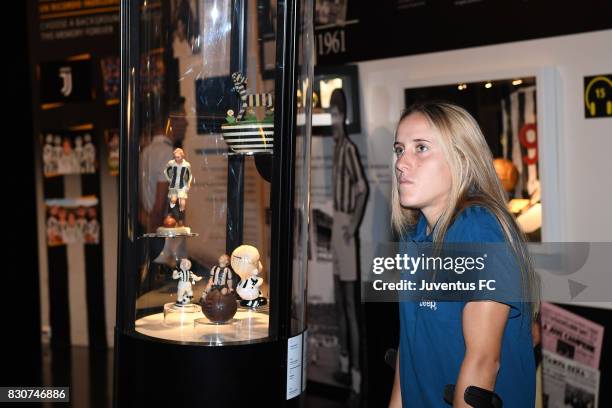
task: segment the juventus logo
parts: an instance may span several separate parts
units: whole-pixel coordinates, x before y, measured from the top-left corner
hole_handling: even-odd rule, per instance
[[[63,95],[67,97],[68,96],[72,93],[72,76],[71,67],[61,67],[59,71],[59,75],[62,80],[62,87],[60,91]]]

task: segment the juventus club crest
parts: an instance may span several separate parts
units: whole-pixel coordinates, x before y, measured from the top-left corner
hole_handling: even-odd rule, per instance
[[[62,80],[62,87],[60,91],[67,98],[72,92],[72,74],[71,67],[61,67],[59,70],[59,75]]]
[[[50,104],[58,104],[74,102],[86,102],[92,100],[94,96],[92,88],[92,68],[91,59],[84,59],[72,60],[68,59],[63,61],[44,62],[39,65],[41,100],[43,106]]]

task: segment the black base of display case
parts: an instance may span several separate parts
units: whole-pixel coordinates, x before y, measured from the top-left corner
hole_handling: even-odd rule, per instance
[[[115,330],[115,366],[114,407],[143,407],[152,406],[193,407],[197,406],[220,407],[302,406],[302,395],[285,402],[286,367],[279,365],[279,361],[283,361],[286,353],[284,342],[270,341],[240,345],[228,345],[221,347],[184,344],[161,341],[140,335],[129,335]]]

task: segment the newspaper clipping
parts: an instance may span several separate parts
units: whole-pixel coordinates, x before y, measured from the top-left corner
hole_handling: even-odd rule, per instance
[[[584,408],[594,408],[598,406],[598,396],[600,375],[599,371],[595,369],[555,354],[545,350],[543,352],[543,408],[561,407]]]
[[[599,367],[604,330],[603,326],[600,325],[552,304],[543,302],[541,317],[543,349],[596,369]]]

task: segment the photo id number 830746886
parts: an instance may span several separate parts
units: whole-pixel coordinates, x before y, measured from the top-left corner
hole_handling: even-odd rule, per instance
[[[68,387],[0,387],[0,403],[5,402],[40,402],[44,401],[63,402],[69,402],[70,400]]]

